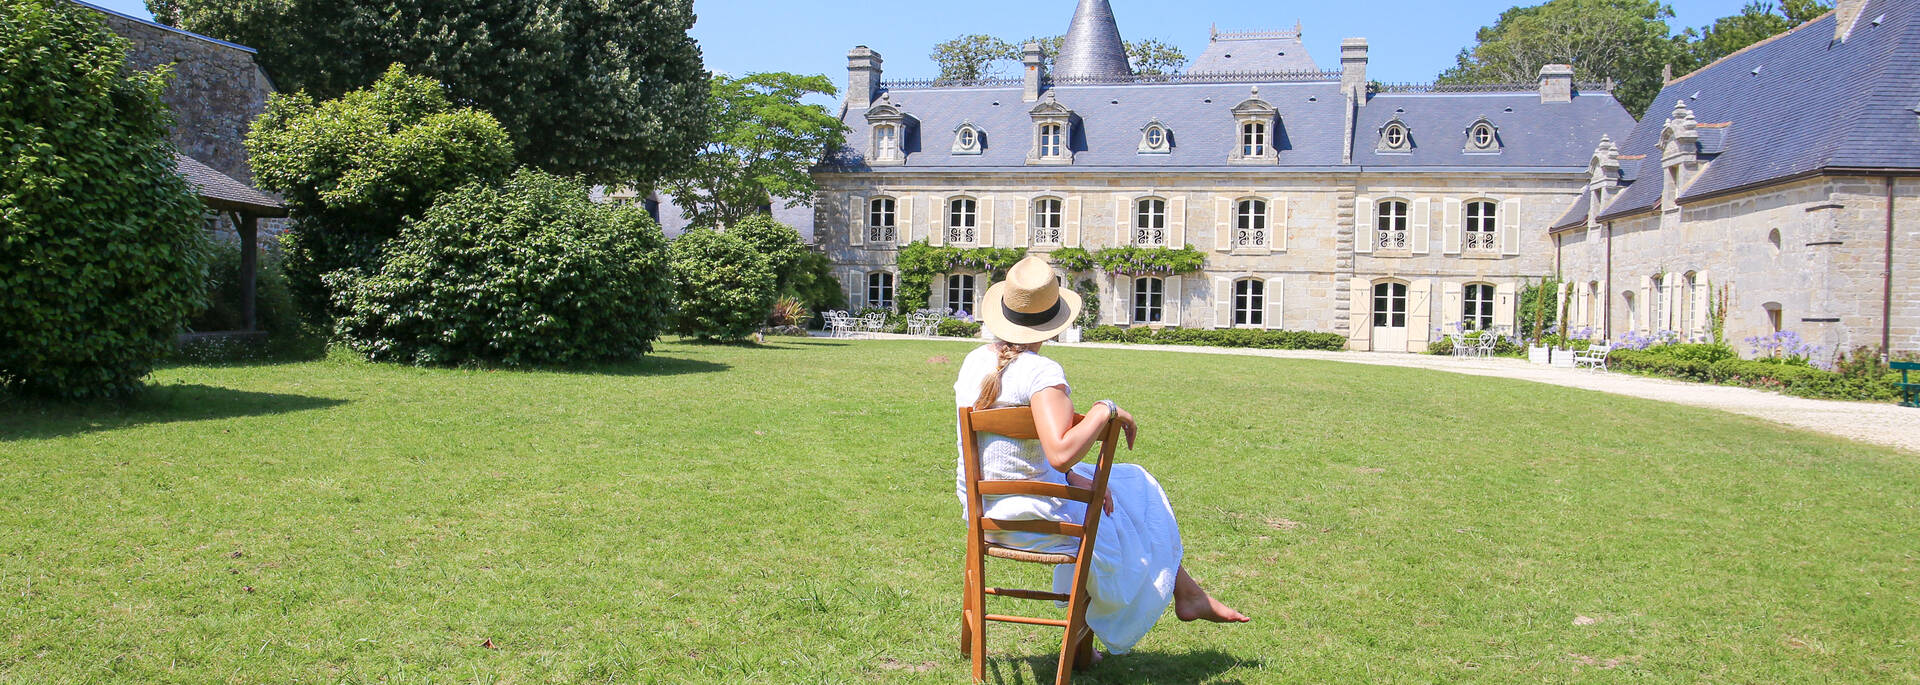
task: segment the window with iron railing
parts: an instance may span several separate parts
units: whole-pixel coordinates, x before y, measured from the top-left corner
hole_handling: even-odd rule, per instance
[[[1379,203],[1377,212],[1376,243],[1377,248],[1383,250],[1405,250],[1409,248],[1408,216],[1408,202],[1397,200],[1387,200]]]

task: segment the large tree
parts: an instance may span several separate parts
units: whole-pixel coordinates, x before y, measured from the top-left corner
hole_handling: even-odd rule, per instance
[[[698,45],[687,35],[695,20],[691,0],[493,0],[148,0],[149,7],[161,22],[259,48],[261,63],[284,91],[303,90],[321,100],[372,84],[394,62],[446,84],[453,99],[489,111],[514,135],[519,161],[556,173],[581,175],[592,182],[648,184],[686,168],[705,131],[706,78]]]
[[[1041,46],[1043,68],[1050,70],[1063,41],[1063,36],[1031,37],[1017,44],[989,36],[976,34],[960,36],[936,45],[930,57],[941,67],[940,80],[972,81],[1000,76],[1001,61],[1017,63],[1022,59],[1022,48],[1027,43],[1037,43]],[[1145,75],[1162,75],[1178,73],[1187,65],[1188,58],[1177,46],[1154,39],[1124,42],[1134,73]]]
[[[710,129],[690,171],[664,184],[692,224],[709,227],[725,226],[763,211],[776,200],[792,206],[810,203],[817,187],[809,171],[833,145],[843,140],[845,128],[833,113],[818,105],[803,103],[805,97],[815,94],[833,96],[837,91],[828,77],[777,72],[752,74],[737,79],[718,74],[712,78]]]
[[[1713,24],[1699,29],[1691,46],[1691,68],[1698,68],[1760,41],[1788,30],[1819,16],[1829,10],[1832,6],[1817,0],[1785,0],[1778,6],[1760,1],[1751,2],[1742,9],[1741,13],[1719,19]]]
[[[1630,112],[1639,113],[1651,102],[1663,85],[1660,76],[1665,65],[1683,63],[1687,58],[1686,37],[1674,34],[1666,21],[1674,15],[1669,7],[1653,0],[1550,0],[1542,5],[1512,8],[1502,13],[1494,25],[1482,28],[1476,34],[1476,46],[1460,51],[1456,65],[1439,76],[1442,83],[1530,83],[1536,81],[1542,66],[1557,63],[1572,64],[1579,80],[1615,80],[1615,95]]]

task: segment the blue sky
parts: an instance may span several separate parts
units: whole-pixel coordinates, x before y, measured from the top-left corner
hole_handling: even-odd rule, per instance
[[[932,45],[960,34],[983,33],[1011,39],[1065,32],[1076,0],[969,0],[965,2],[872,2],[852,0],[696,0],[699,19],[694,32],[702,46],[708,68],[738,74],[761,70],[829,74],[838,87],[845,87],[845,51],[862,43],[884,54],[886,77],[927,79],[938,72],[927,55]],[[1179,46],[1192,58],[1204,50],[1211,24],[1225,30],[1284,29],[1301,22],[1309,52],[1322,68],[1338,68],[1338,44],[1343,37],[1360,36],[1370,39],[1370,76],[1387,82],[1425,82],[1453,63],[1454,55],[1515,0],[1386,0],[1280,3],[1269,0],[1111,0],[1123,36],[1128,39],[1156,38]],[[1737,13],[1746,0],[1696,0],[1673,3],[1677,27],[1704,25],[1721,16]],[[116,10],[148,18],[142,0],[91,0]]]

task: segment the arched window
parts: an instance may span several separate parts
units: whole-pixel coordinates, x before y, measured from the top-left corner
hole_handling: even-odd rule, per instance
[[[1374,299],[1373,315],[1375,327],[1396,328],[1406,328],[1408,313],[1407,304],[1408,289],[1405,283],[1388,281],[1375,284],[1373,289]]]
[[[1248,121],[1241,125],[1241,134],[1242,156],[1249,158],[1262,157],[1266,155],[1267,145],[1267,127],[1265,122],[1257,121]]]
[[[1039,153],[1042,158],[1060,158],[1064,156],[1064,126],[1057,123],[1044,123],[1039,126]]]
[[[1260,327],[1264,325],[1265,297],[1265,282],[1259,279],[1249,278],[1233,281],[1233,324],[1237,326]]]
[[[975,276],[968,274],[952,274],[947,277],[946,298],[946,305],[951,310],[978,314],[972,311],[975,307],[976,291],[976,283]]]
[[[960,197],[949,200],[946,230],[946,241],[950,244],[970,244],[976,242],[977,232],[977,203],[973,198]]]
[[[896,241],[896,200],[890,197],[877,197],[870,200],[867,227],[867,243],[891,243]]]
[[[1379,203],[1377,215],[1377,248],[1384,250],[1408,250],[1408,204],[1401,200],[1386,200]]]
[[[1050,197],[1045,197],[1034,200],[1030,228],[1030,242],[1034,245],[1059,245],[1062,241],[1062,199]]]
[[[1487,330],[1493,326],[1494,297],[1495,287],[1490,284],[1475,283],[1466,285],[1464,291],[1462,318],[1462,327],[1466,330]]]
[[[1164,298],[1164,280],[1156,277],[1141,277],[1135,279],[1133,291],[1133,322],[1138,323],[1153,324],[1162,322]]]
[[[1135,207],[1134,244],[1144,246],[1166,246],[1167,231],[1166,200],[1158,198],[1144,198],[1137,201]]]
[[[1494,202],[1482,200],[1469,201],[1465,207],[1465,220],[1464,243],[1465,249],[1471,251],[1491,252],[1497,249],[1496,232],[1496,214],[1497,206]]]
[[[1232,245],[1236,248],[1249,247],[1266,247],[1270,245],[1270,236],[1268,222],[1267,201],[1256,199],[1244,199],[1236,203],[1233,241]]]
[[[891,310],[894,306],[895,283],[893,274],[886,272],[874,272],[867,275],[867,293],[866,300],[867,306]]]

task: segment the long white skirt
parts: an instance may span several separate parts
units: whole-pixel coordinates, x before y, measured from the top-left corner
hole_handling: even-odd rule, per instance
[[[1176,520],[1163,489],[1147,471],[1134,464],[1115,464],[1107,482],[1116,509],[1100,519],[1088,585],[1090,599],[1087,622],[1110,653],[1126,654],[1162,616],[1172,600],[1175,581],[1184,551]],[[990,519],[1040,519],[1085,522],[1085,504],[1054,498],[1009,496],[993,498],[986,506]],[[1077,553],[1078,540],[1067,536],[989,531],[990,541],[1021,549],[1065,553]],[[1073,566],[1056,566],[1053,591],[1064,594],[1071,592]],[[1073,470],[1091,480],[1096,467],[1078,463]]]

